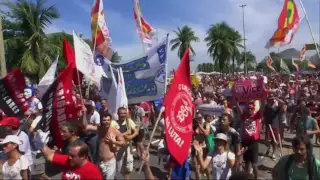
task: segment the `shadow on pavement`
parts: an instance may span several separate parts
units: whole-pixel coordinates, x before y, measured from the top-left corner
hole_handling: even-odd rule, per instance
[[[259,170],[264,171],[271,172],[273,168],[268,167],[264,165],[262,165],[258,166],[258,168]]]
[[[159,180],[163,180],[168,179],[166,177],[166,173],[162,171],[157,167],[151,166],[150,168],[154,176],[158,178]]]

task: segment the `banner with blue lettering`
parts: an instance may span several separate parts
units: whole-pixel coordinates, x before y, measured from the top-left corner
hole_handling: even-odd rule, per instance
[[[149,49],[145,56],[127,63],[117,64],[111,64],[112,68],[114,68],[114,73],[116,68],[122,67],[125,84],[126,92],[129,104],[139,103],[145,101],[152,101],[160,98],[164,96],[165,89],[167,52],[167,47],[168,37],[165,37],[160,43]],[[108,78],[103,77],[102,83],[102,87],[100,91],[100,95],[105,98],[106,98],[109,92],[111,85],[112,80],[110,75],[111,71],[108,69]]]

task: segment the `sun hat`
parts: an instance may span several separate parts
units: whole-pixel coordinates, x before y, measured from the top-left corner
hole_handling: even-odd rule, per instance
[[[215,138],[216,139],[223,140],[227,142],[227,136],[223,133],[218,133]]]
[[[13,144],[21,145],[22,143],[22,142],[18,136],[16,135],[7,135],[4,140],[0,142],[0,144],[15,143]]]

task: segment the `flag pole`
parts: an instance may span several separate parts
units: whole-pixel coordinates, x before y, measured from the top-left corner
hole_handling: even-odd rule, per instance
[[[320,58],[320,54],[317,43],[315,40],[314,34],[313,34],[312,30],[308,17],[302,1],[303,0],[299,0],[300,2],[300,4],[304,14],[307,21],[308,26],[312,37],[313,41],[314,42],[318,57]]]
[[[96,39],[98,28],[98,24],[100,13],[101,12],[98,12],[98,16],[95,29],[94,37],[93,52],[94,54],[96,47],[96,43],[97,37]],[[92,80],[91,79],[91,75],[89,78],[88,86],[85,93],[85,97],[89,98],[90,90],[90,85]],[[101,6],[100,0],[99,1],[99,5],[98,9],[100,9],[100,4]]]
[[[83,99],[82,88],[82,82],[80,82],[80,78],[79,71],[76,67],[77,77],[77,78],[79,86],[79,92],[81,101],[81,105],[84,105],[83,101],[84,97]],[[86,121],[87,123],[86,118],[86,112],[84,112],[82,117],[83,121],[82,120],[83,124],[87,124]],[[77,33],[73,30],[74,33],[72,34],[76,34]]]
[[[165,107],[162,107],[160,111],[156,121],[152,132],[150,138],[149,142],[146,149],[144,150],[149,153],[149,150],[153,137],[159,122],[161,118],[161,116],[165,110]],[[139,169],[138,174],[140,174],[143,166],[144,165],[144,161],[142,161]]]
[[[2,14],[0,10],[0,58],[1,74],[2,78],[6,76],[7,74],[6,64],[5,57],[4,45],[3,36],[2,21]]]
[[[169,47],[168,43],[169,39],[168,40],[169,36],[169,33],[167,33],[167,38],[166,42],[167,40],[166,45],[166,56],[165,71],[165,88],[164,92],[166,95],[168,82],[167,83],[168,76],[167,78],[168,74],[168,62],[167,64],[168,61],[167,60],[168,56],[167,58],[168,54],[168,45]]]

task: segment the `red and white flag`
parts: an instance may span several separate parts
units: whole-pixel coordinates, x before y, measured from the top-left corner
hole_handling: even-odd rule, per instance
[[[38,124],[44,133],[50,131],[51,136],[54,140],[57,147],[62,148],[64,144],[61,134],[60,129],[63,124],[68,121],[72,121],[77,119],[77,112],[76,108],[75,103],[72,98],[73,94],[72,89],[72,83],[73,73],[72,68],[73,70],[72,64],[69,64],[58,76],[56,80],[52,83],[50,87],[47,91],[43,96],[41,100],[43,107],[41,123]]]
[[[193,131],[192,125],[193,113],[193,107],[191,91],[190,64],[189,47],[185,52],[178,68],[175,72],[173,81],[165,98],[164,104],[165,110],[164,115],[165,121],[165,125],[166,139],[168,147],[170,153],[181,166],[188,156],[191,144]]]

